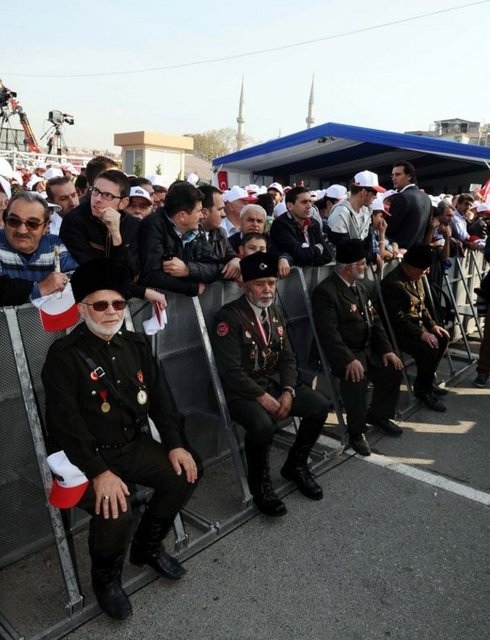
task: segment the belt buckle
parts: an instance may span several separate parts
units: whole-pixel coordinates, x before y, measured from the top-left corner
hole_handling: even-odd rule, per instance
[[[96,374],[99,379],[104,376],[105,376],[105,372],[101,366],[99,366],[94,369],[94,373]]]

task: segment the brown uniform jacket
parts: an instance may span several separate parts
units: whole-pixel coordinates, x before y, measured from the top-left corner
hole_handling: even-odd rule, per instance
[[[420,279],[414,282],[409,280],[401,264],[384,277],[381,283],[384,303],[391,323],[396,336],[401,335],[405,338],[419,338],[424,331],[431,330],[436,323],[432,318],[425,304],[425,295],[423,283]]]
[[[217,365],[227,399],[254,399],[270,391],[270,388],[278,385],[296,387],[299,383],[295,356],[286,334],[285,322],[280,308],[276,305],[270,305],[269,310],[271,337],[268,349],[264,346],[253,309],[247,301],[245,295],[240,298],[223,306],[215,317],[215,323],[211,338]]]

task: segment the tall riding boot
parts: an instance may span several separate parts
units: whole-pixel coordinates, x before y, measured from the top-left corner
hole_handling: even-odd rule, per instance
[[[153,517],[147,510],[142,517],[133,539],[130,551],[130,562],[135,565],[140,566],[147,564],[162,576],[171,579],[176,580],[181,578],[185,575],[186,571],[179,561],[168,554],[162,546],[162,541],[172,526],[174,520],[159,520]]]
[[[314,478],[308,466],[308,456],[320,433],[322,424],[318,429],[315,423],[303,421],[300,426],[294,443],[290,450],[286,461],[281,470],[281,475],[286,479],[294,482],[302,494],[313,500],[319,500],[323,498],[323,491]]]
[[[93,589],[98,603],[101,609],[110,617],[114,619],[123,620],[132,615],[132,607],[129,599],[122,587],[121,580],[122,569],[124,560],[124,553],[119,553],[111,556],[103,557],[99,557],[91,550],[92,565],[91,572]]]
[[[249,487],[255,503],[260,511],[267,515],[276,517],[285,515],[287,511],[285,504],[279,498],[274,491],[270,476],[269,463],[270,443],[259,443],[251,442],[246,436],[245,441],[245,449],[248,471],[248,479]]]

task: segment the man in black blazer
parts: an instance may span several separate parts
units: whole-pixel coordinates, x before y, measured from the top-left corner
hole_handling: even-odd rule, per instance
[[[290,256],[294,265],[299,266],[317,266],[327,264],[333,260],[319,224],[311,215],[312,200],[309,190],[304,187],[295,187],[287,192],[285,199],[287,211],[274,220],[270,230],[271,249],[277,255],[286,254]]]
[[[394,187],[397,191],[393,196],[391,201],[386,233],[389,240],[397,242],[401,249],[408,249],[414,245],[423,243],[426,230],[430,222],[432,208],[432,204],[428,195],[419,189],[416,183],[416,175],[412,163],[403,161],[394,165],[392,171],[392,179]]]
[[[337,246],[337,260],[335,271],[316,287],[312,295],[313,314],[318,336],[326,358],[335,376],[340,379],[340,390],[347,417],[347,425],[351,447],[361,455],[368,456],[372,452],[364,434],[367,430],[366,423],[380,427],[390,435],[399,436],[403,430],[390,419],[394,416],[400,388],[402,363],[392,348],[366,289],[361,282],[366,268],[366,251],[361,240],[349,239]],[[367,379],[373,382],[373,393],[369,410],[367,406]]]

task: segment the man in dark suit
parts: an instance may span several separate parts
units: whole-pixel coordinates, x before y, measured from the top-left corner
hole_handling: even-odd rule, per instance
[[[381,428],[391,435],[397,436],[402,434],[402,429],[391,420],[394,415],[398,398],[403,364],[393,350],[366,290],[361,281],[367,268],[365,247],[361,240],[349,239],[337,246],[337,261],[334,272],[316,287],[312,295],[313,316],[321,346],[335,376],[340,379],[340,390],[347,417],[347,425],[351,447],[361,455],[368,456],[371,452],[365,436],[367,423]],[[366,403],[368,378],[373,384],[373,394],[369,410]]]
[[[279,421],[291,415],[302,416],[296,439],[281,470],[282,477],[295,482],[301,492],[310,499],[318,500],[323,497],[322,489],[316,482],[308,467],[308,456],[319,435],[328,413],[329,403],[327,399],[301,382],[298,375],[295,357],[286,334],[285,322],[280,308],[273,303],[277,278],[277,260],[269,253],[258,252],[241,259],[244,296],[223,306],[216,316],[212,340],[216,361],[232,418],[241,424],[246,431],[245,442],[249,487],[258,509],[267,515],[280,516],[286,514],[286,507],[274,492],[269,471],[269,454],[271,443]]]
[[[309,190],[304,187],[294,187],[287,192],[285,199],[287,211],[274,220],[270,230],[271,250],[277,255],[286,254],[291,257],[293,264],[299,266],[317,266],[327,264],[333,260],[319,224],[311,215],[312,200]]]
[[[409,249],[398,267],[389,273],[381,282],[383,297],[387,311],[399,348],[414,357],[417,368],[417,374],[414,384],[414,393],[432,410],[443,412],[446,408],[438,396],[447,394],[447,390],[437,387],[434,383],[437,367],[448,346],[450,335],[443,327],[437,325],[426,306],[424,287],[421,278],[428,273],[434,259],[435,249],[426,245],[418,245]]]
[[[423,243],[425,234],[431,218],[432,205],[429,196],[419,189],[416,183],[416,176],[414,166],[409,162],[399,162],[392,167],[392,181],[397,193],[393,195],[390,206],[390,215],[387,219],[387,225],[386,236],[392,241],[397,242],[400,248],[407,249],[414,245]]]

